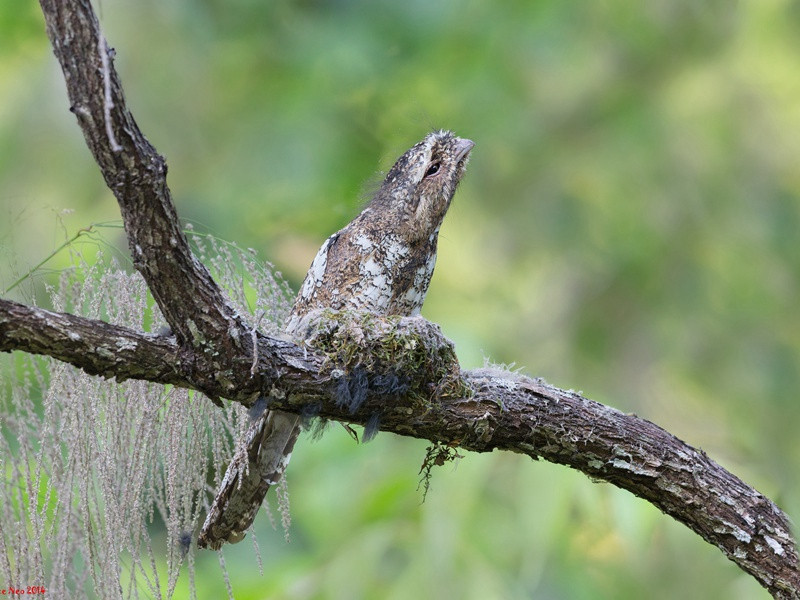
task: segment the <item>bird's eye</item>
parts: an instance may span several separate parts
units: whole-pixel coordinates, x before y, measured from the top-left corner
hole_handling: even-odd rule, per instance
[[[426,178],[434,175],[440,170],[440,166],[441,166],[439,162],[434,162],[436,163],[431,164],[427,170],[425,174]]]

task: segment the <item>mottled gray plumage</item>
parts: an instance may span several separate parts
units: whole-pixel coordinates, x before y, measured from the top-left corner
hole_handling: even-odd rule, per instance
[[[364,310],[383,315],[413,316],[420,312],[435,265],[438,232],[464,170],[473,142],[459,138],[447,131],[434,131],[399,158],[366,208],[347,226],[327,239],[314,259],[297,297],[285,329],[288,335],[301,336],[303,318],[313,310],[322,308]],[[198,546],[219,549],[224,542],[238,543],[252,523],[270,486],[280,481],[299,433],[299,416],[265,409],[257,413],[247,435],[246,453],[236,457],[230,465],[198,539]]]

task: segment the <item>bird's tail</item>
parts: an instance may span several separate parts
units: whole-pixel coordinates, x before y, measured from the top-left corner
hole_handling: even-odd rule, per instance
[[[198,538],[198,547],[218,550],[225,542],[234,543],[241,541],[254,519],[270,486],[279,482],[289,462],[294,445],[300,431],[300,417],[293,414],[263,409],[247,432],[246,446],[234,457],[227,470]]]

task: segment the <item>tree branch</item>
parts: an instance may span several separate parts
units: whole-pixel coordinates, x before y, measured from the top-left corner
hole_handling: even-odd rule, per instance
[[[190,382],[180,373],[181,364],[180,349],[175,339],[138,332],[101,321],[64,313],[59,313],[0,299],[0,351],[7,352],[18,350],[34,354],[46,355],[71,364],[90,374],[116,378],[120,382],[129,379],[139,379],[191,388]]]
[[[144,137],[127,109],[112,58],[88,0],[40,0],[50,39],[65,76],[71,105],[90,149],[119,203],[136,268],[141,272],[177,337],[177,342],[70,315],[54,313],[5,301],[0,302],[0,350],[18,349],[52,356],[90,372],[121,379],[133,377],[194,388],[214,398],[223,397],[247,403],[258,393],[268,393],[281,410],[307,412],[310,405],[326,418],[361,423],[380,417],[380,429],[477,451],[509,450],[563,464],[627,490],[646,499],[702,536],[755,578],[777,598],[800,598],[798,556],[785,515],[770,501],[693,448],[653,424],[535,380],[496,370],[460,372],[454,352],[437,328],[421,319],[325,320],[308,333],[313,349],[258,334],[255,348],[249,330],[229,305],[203,265],[193,257],[179,225],[166,182],[166,163]]]
[[[230,364],[226,357],[239,355],[251,345],[244,323],[237,317],[204,265],[193,256],[180,226],[166,181],[167,168],[164,160],[143,135],[127,107],[119,78],[113,66],[114,51],[108,48],[89,0],[41,0],[48,35],[65,77],[72,111],[76,116],[85,138],[108,186],[117,198],[135,267],[141,272],[162,312],[181,344],[191,346],[195,351],[194,362],[208,360],[219,383],[229,380],[225,374],[241,366]]]
[[[264,392],[273,398],[271,408],[306,414],[311,411],[325,418],[363,425],[378,418],[380,430],[480,452],[507,450],[575,468],[596,480],[604,480],[649,501],[717,547],[778,598],[799,598],[800,576],[796,547],[786,515],[772,502],[697,450],[650,422],[527,377],[497,369],[479,369],[461,373],[452,345],[436,326],[419,317],[397,319],[331,314],[323,315],[308,333],[305,346],[260,335],[258,370],[263,376]],[[191,382],[172,366],[181,364],[179,346],[170,339],[136,332],[102,322],[0,300],[0,351],[16,349],[53,356],[92,373],[119,379],[138,378],[192,388]]]

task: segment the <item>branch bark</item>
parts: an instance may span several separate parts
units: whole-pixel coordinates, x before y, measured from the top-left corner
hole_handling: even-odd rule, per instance
[[[133,378],[186,387],[191,387],[189,382],[181,374],[180,348],[174,339],[135,331],[101,321],[64,313],[59,313],[0,299],[0,351],[7,352],[18,350],[34,354],[46,355],[71,364],[92,375],[97,375],[122,381]]]
[[[114,50],[108,47],[89,0],[41,0],[48,37],[65,76],[71,111],[76,115],[88,147],[95,159],[108,186],[117,198],[135,268],[141,273],[180,344],[193,351],[187,353],[196,365],[207,361],[218,383],[227,384],[226,374],[243,366],[231,363],[227,357],[238,357],[251,346],[244,323],[238,318],[204,265],[195,258],[181,229],[166,181],[167,169],[165,161],[144,136],[127,107],[119,78],[113,65]],[[196,379],[195,386],[204,390],[204,382]],[[232,382],[228,389],[232,392],[238,387]],[[210,386],[207,393],[215,397]]]
[[[527,377],[494,368],[460,372],[454,350],[436,326],[419,317],[396,319],[369,318],[369,322],[333,314],[332,319],[320,321],[304,346],[260,335],[257,369],[262,375],[263,391],[273,398],[270,408],[305,414],[310,410],[325,418],[364,425],[378,417],[381,430],[479,452],[507,450],[565,465],[644,498],[715,545],[778,598],[799,598],[800,576],[796,547],[786,515],[771,501],[711,460],[705,453],[690,446],[653,423]],[[170,366],[180,362],[180,349],[174,340],[136,332],[101,322],[0,300],[0,351],[16,349],[53,356],[94,374],[121,379],[133,377],[192,388],[191,383]]]
[[[320,327],[311,336],[314,349],[251,332],[229,305],[204,266],[191,255],[166,186],[166,163],[144,137],[127,108],[109,50],[88,0],[40,0],[53,50],[63,69],[73,112],[110,189],[117,197],[136,268],[142,273],[177,339],[147,335],[93,320],[0,301],[0,349],[46,354],[95,374],[122,379],[133,377],[192,388],[208,394],[249,404],[257,394],[269,393],[276,409],[298,412],[313,406],[323,417],[362,424],[379,416],[381,430],[433,440],[447,447],[459,446],[474,451],[509,450],[575,468],[588,475],[633,492],[692,529],[754,577],[777,598],[800,598],[798,555],[787,517],[770,501],[698,451],[652,423],[526,377],[491,369],[460,373],[454,351],[435,326],[419,318],[374,321],[372,326],[346,319]],[[389,352],[376,362],[377,350],[386,350],[387,340],[407,337],[424,356],[423,363]],[[360,340],[345,356],[332,341]]]

